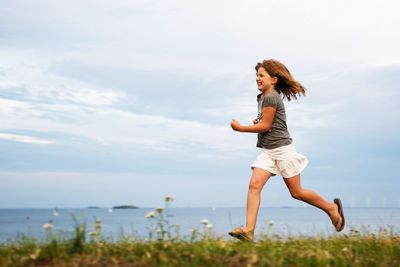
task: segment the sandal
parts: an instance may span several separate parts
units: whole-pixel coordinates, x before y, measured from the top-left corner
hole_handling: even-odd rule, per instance
[[[238,240],[252,242],[254,238],[254,230],[252,231],[245,232],[243,229],[243,228],[238,227],[233,230],[227,233],[230,235],[235,238],[240,239]]]
[[[334,225],[336,229],[337,232],[339,232],[343,230],[345,225],[345,218],[344,216],[342,204],[340,199],[335,197],[334,202],[336,205],[337,203],[339,215],[342,220],[342,221],[341,225],[338,226],[339,221],[339,217],[338,219]]]

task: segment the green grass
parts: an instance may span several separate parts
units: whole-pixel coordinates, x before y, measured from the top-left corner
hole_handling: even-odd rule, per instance
[[[102,225],[101,220],[96,218],[93,230],[88,233],[86,221],[80,223],[75,215],[71,214],[74,224],[72,234],[54,232],[51,224],[44,225],[47,235],[46,240],[38,240],[26,234],[17,240],[6,243],[0,243],[0,267],[39,266],[55,266],[59,267],[76,266],[192,266],[241,266],[358,266],[362,267],[375,266],[400,266],[400,234],[391,227],[382,228],[376,233],[368,232],[368,228],[352,229],[346,234],[317,235],[312,237],[302,236],[280,236],[273,232],[272,225],[252,243],[243,242],[236,240],[217,237],[212,233],[212,225],[206,220],[202,220],[200,228],[194,228],[189,236],[182,237],[178,226],[170,224],[168,207],[173,199],[167,195],[164,208],[159,208],[147,214],[148,222],[148,239],[140,239],[127,236],[118,241],[113,242],[106,239],[101,235]]]
[[[204,236],[195,240],[184,239],[156,240],[124,239],[113,243],[100,238],[92,238],[88,240],[84,233],[84,227],[80,228],[75,227],[75,236],[65,239],[51,233],[46,241],[39,241],[28,237],[24,237],[17,241],[0,245],[0,266],[115,266],[364,266],[400,266],[400,236],[392,232],[385,232],[378,234],[362,234],[353,230],[350,235],[345,235],[325,237],[297,237],[281,238],[277,236],[270,237],[266,236],[259,238],[255,243],[244,243],[239,241],[214,237]]]

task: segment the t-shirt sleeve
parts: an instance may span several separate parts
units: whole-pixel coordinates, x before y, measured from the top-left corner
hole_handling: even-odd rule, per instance
[[[278,100],[275,95],[270,94],[268,95],[264,98],[262,105],[262,108],[267,107],[272,107],[276,109],[277,109],[278,105]]]

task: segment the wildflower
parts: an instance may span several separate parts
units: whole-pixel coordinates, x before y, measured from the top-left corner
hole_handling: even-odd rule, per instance
[[[343,252],[347,252],[348,250],[347,246],[346,248],[345,246],[342,250]]]
[[[40,249],[38,248],[36,248],[34,252],[28,256],[33,260],[34,260],[38,257],[40,253]]]
[[[49,223],[47,223],[42,226],[44,228],[42,229],[49,230],[53,228],[53,224],[49,221]]]
[[[147,213],[146,218],[154,218],[156,214],[155,215],[155,211],[150,211],[152,212]]]
[[[204,225],[208,225],[209,223],[210,222],[206,219],[204,219],[200,222]]]
[[[165,198],[165,202],[172,202],[174,200],[172,196],[167,195]]]
[[[205,227],[208,229],[212,229],[213,227],[213,225],[211,224],[207,224]]]
[[[156,210],[158,213],[162,213],[164,209],[165,208],[159,207],[157,208],[156,209]]]
[[[90,236],[95,236],[98,234],[94,231],[90,232],[87,234]]]
[[[271,219],[268,223],[268,224],[270,227],[274,225],[274,221],[272,220]]]
[[[101,228],[101,220],[100,219],[96,219],[95,224],[95,228],[96,232],[99,232]]]

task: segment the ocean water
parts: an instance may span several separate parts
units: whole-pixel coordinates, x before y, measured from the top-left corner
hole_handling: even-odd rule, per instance
[[[145,215],[154,209],[141,208],[137,209],[117,209],[111,210],[99,208],[101,209],[58,209],[58,216],[54,216],[53,209],[0,209],[0,243],[18,239],[23,235],[27,235],[41,239],[46,238],[46,231],[42,226],[51,220],[54,227],[51,231],[67,235],[72,233],[74,223],[70,214],[74,214],[79,222],[86,222],[88,232],[93,231],[96,219],[100,219],[102,227],[102,236],[110,240],[115,241],[128,236],[134,238],[148,238],[150,221]],[[257,224],[256,235],[267,234],[277,234],[283,236],[292,236],[305,235],[310,236],[335,234],[334,229],[325,213],[316,208],[310,207],[282,208],[265,207],[260,209]],[[204,233],[204,225],[200,222],[206,218],[212,226],[212,235],[229,238],[227,232],[233,228],[245,224],[245,208],[170,208],[166,211],[170,216],[171,233],[175,235],[175,225],[179,225],[179,235],[184,238],[189,237],[194,228]],[[345,208],[346,227],[344,231],[338,234],[347,234],[352,229],[375,233],[379,231],[393,229],[396,233],[400,232],[400,208]]]

